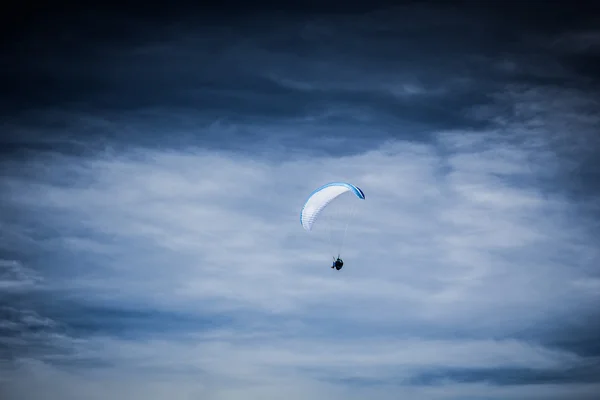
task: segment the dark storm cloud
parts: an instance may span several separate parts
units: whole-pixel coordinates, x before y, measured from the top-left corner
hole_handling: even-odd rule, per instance
[[[552,28],[548,21],[559,15],[548,8],[520,10],[515,6],[507,19],[481,7],[465,9],[447,4],[437,7],[408,5],[378,10],[376,3],[367,10],[349,8],[345,14],[335,14],[333,2],[328,13],[291,13],[263,7],[254,12],[225,15],[213,9],[185,16],[174,7],[164,15],[152,7],[131,13],[106,10],[99,12],[88,11],[36,20],[35,29],[13,43],[3,68],[8,85],[2,106],[6,113],[4,134],[13,150],[22,142],[39,149],[40,142],[61,143],[73,152],[86,150],[79,142],[84,136],[89,143],[126,141],[153,145],[156,133],[169,128],[172,144],[193,140],[205,147],[239,149],[267,136],[243,128],[243,124],[272,124],[272,130],[284,131],[282,124],[292,133],[272,135],[271,139],[300,149],[310,127],[305,119],[347,124],[346,138],[356,138],[356,149],[365,148],[357,127],[379,141],[393,137],[426,140],[431,129],[480,128],[491,122],[470,115],[473,106],[493,103],[490,96],[508,83],[521,82],[530,85],[584,85],[572,71],[578,62],[561,62],[560,55],[539,43],[534,35]],[[215,120],[232,126],[230,134],[222,138],[208,129]],[[562,25],[555,25],[549,34],[560,36],[568,18],[561,18]],[[338,131],[326,130],[314,132],[315,136],[339,136]],[[33,131],[41,125],[46,130],[43,138]],[[379,129],[371,128],[373,119],[379,121]]]
[[[417,385],[431,385],[447,383],[447,381],[465,383],[475,383],[482,382],[497,385],[522,385],[545,384],[551,383],[555,384],[574,383],[597,383],[600,372],[600,362],[596,362],[574,368],[567,368],[559,370],[539,370],[528,368],[495,368],[487,370],[483,368],[477,369],[455,369],[430,372],[421,374],[411,380],[411,383]]]
[[[17,357],[38,356],[56,351],[55,343],[49,340],[49,335],[53,333],[55,322],[46,317],[41,317],[36,311],[14,308],[7,306],[0,307],[0,320],[2,321],[0,325],[0,352],[2,360],[12,360]]]
[[[156,337],[162,335],[176,334],[181,332],[198,331],[206,329],[218,329],[226,325],[231,326],[231,317],[216,313],[212,315],[207,314],[203,316],[179,314],[141,307],[137,309],[128,309],[121,306],[110,306],[95,304],[86,306],[80,303],[71,304],[65,302],[58,307],[54,306],[48,307],[41,306],[39,311],[62,322],[69,334],[76,336],[83,336],[97,334],[105,334],[115,337],[143,339],[146,334]]]

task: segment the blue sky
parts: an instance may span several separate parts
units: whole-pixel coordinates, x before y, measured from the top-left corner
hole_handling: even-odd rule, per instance
[[[213,11],[132,12],[111,10],[55,12],[53,21],[30,17],[2,48],[8,89],[2,99],[2,150],[0,184],[0,362],[3,398],[20,399],[289,399],[593,399],[600,392],[598,203],[598,78],[595,74],[600,37],[581,13],[549,7],[537,10],[534,22],[523,9],[465,8],[433,3],[423,6],[320,12],[316,9]],[[297,216],[308,193],[325,182],[351,181],[367,194],[347,236],[343,271],[331,271],[327,249],[301,229]]]

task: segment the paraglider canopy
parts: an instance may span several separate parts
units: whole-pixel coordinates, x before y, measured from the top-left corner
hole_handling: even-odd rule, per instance
[[[351,192],[358,198],[364,200],[365,196],[361,189],[352,184],[341,182],[333,182],[322,186],[314,191],[309,197],[304,205],[300,214],[300,221],[305,230],[310,231],[317,217],[326,206],[332,201],[344,193]]]
[[[302,208],[300,214],[300,222],[305,231],[314,235],[319,236],[319,232],[312,233],[315,225],[322,227],[328,233],[327,237],[328,241],[331,246],[331,254],[334,258],[334,268],[341,269],[343,265],[340,256],[350,222],[352,221],[358,200],[364,200],[365,196],[363,191],[353,184],[344,182],[331,182],[320,187],[311,193]]]

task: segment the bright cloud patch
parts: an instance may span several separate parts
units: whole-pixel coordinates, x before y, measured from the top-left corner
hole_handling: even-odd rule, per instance
[[[310,393],[322,387],[348,395],[346,382],[360,382],[377,392],[390,385],[411,392],[422,377],[436,370],[447,371],[446,384],[453,385],[457,370],[509,369],[560,373],[587,362],[572,352],[533,345],[510,337],[561,316],[570,307],[591,308],[596,300],[591,282],[581,291],[582,271],[560,262],[561,255],[575,246],[586,246],[585,237],[577,234],[566,200],[537,191],[533,171],[519,148],[448,132],[429,145],[395,141],[363,154],[333,159],[304,157],[282,162],[235,157],[228,153],[144,151],[84,159],[60,157],[28,165],[30,178],[19,172],[3,182],[5,204],[30,212],[19,220],[30,228],[27,240],[49,256],[47,260],[34,262],[44,277],[45,291],[64,294],[92,310],[70,318],[90,321],[107,311],[95,334],[79,341],[77,332],[60,334],[44,329],[50,340],[71,342],[69,353],[40,356],[48,365],[26,364],[22,367],[49,372],[53,365],[76,365],[87,360],[95,363],[85,379],[95,381],[120,370],[161,376],[180,372],[185,383],[178,389],[226,398],[238,389],[261,396],[298,384]],[[332,272],[323,245],[301,229],[297,214],[308,193],[320,184],[334,180],[354,181],[368,196],[349,231],[343,271]],[[149,339],[132,343],[110,328],[120,310],[132,310],[129,329]],[[5,262],[6,276],[21,264]],[[48,268],[57,256],[64,262],[60,268]],[[232,389],[214,389],[215,382],[222,382]],[[32,280],[21,273],[19,283],[26,284]],[[25,309],[20,319],[31,318]]]

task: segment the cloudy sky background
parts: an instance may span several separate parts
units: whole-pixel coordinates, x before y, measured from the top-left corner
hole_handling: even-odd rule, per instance
[[[573,11],[550,7],[457,8],[445,3],[377,9],[335,8],[332,2],[327,13],[313,9],[208,11],[142,9],[134,13],[104,9],[16,16],[3,44],[2,149],[0,185],[0,391],[6,399],[282,399],[328,398],[333,399],[596,399],[600,389],[600,269],[598,92],[600,37],[588,10]],[[333,272],[326,248],[301,229],[297,215],[309,192],[331,180],[345,180],[360,186],[367,196],[346,238],[345,269]]]

